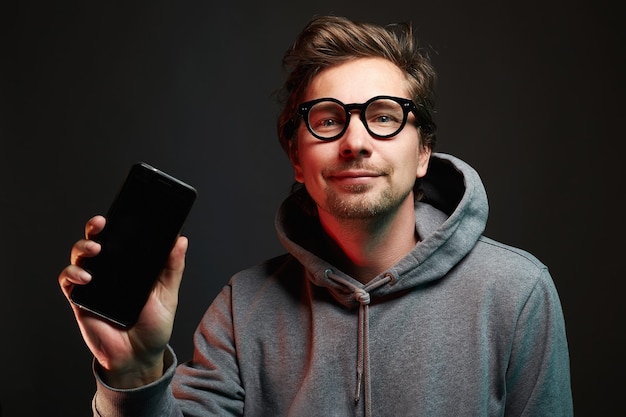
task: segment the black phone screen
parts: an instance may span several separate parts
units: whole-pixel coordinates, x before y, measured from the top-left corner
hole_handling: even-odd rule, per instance
[[[94,239],[101,244],[101,252],[93,258],[85,258],[81,266],[93,276],[89,284],[74,287],[71,296],[72,301],[79,306],[125,327],[132,326],[136,321],[147,299],[156,279],[161,271],[193,205],[197,194],[193,187],[145,163],[133,165],[122,187],[109,210],[105,227]]]

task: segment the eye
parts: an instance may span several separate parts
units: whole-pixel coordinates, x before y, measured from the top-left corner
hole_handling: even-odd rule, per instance
[[[321,133],[333,132],[342,129],[345,123],[346,116],[343,108],[333,103],[321,102],[310,109],[308,117],[309,124],[312,130]]]
[[[372,102],[367,108],[366,113],[367,120],[370,127],[385,127],[392,126],[396,127],[402,124],[404,117],[404,113],[402,107],[396,102],[392,100],[383,99]]]
[[[397,122],[398,122],[398,120],[394,118],[394,116],[387,114],[382,114],[380,115],[376,115],[371,122],[373,123],[382,124]]]
[[[327,128],[335,126],[338,122],[336,120],[332,119],[323,119],[318,122],[319,126],[323,127],[327,127]]]
[[[402,120],[401,114],[398,118],[398,114],[392,113],[380,113],[378,114],[368,114],[368,124],[373,125],[381,126],[386,125],[393,125],[397,126],[397,125],[401,124]]]

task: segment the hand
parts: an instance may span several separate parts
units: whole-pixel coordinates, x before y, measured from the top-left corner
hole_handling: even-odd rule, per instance
[[[95,216],[88,221],[85,228],[86,238],[75,243],[71,251],[70,263],[61,273],[58,278],[61,289],[71,305],[84,340],[102,368],[102,376],[106,383],[116,388],[132,388],[147,384],[161,377],[163,373],[163,356],[165,348],[171,336],[178,299],[178,293],[183,273],[188,242],[185,237],[179,237],[169,256],[166,266],[161,272],[141,313],[137,322],[133,327],[126,329],[117,326],[71,303],[70,294],[74,285],[86,285],[92,278],[80,265],[82,259],[95,256],[100,252],[100,245],[91,239],[103,229],[106,221],[103,216]]]

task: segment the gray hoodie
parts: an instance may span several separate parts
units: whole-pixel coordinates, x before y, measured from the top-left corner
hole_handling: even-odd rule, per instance
[[[559,297],[546,267],[529,253],[482,237],[488,215],[487,198],[478,174],[465,163],[449,155],[434,154],[422,183],[424,198],[415,205],[416,230],[421,241],[399,262],[364,286],[325,260],[319,221],[296,207],[294,194],[283,203],[276,216],[277,233],[289,253],[236,274],[209,307],[195,334],[194,359],[177,367],[174,353],[168,349],[168,368],[162,380],[135,390],[112,390],[97,377],[98,389],[93,403],[94,415],[109,416],[343,416],[573,416],[567,343]]]

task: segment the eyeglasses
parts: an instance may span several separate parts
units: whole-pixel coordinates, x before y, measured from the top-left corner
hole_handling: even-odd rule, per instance
[[[298,112],[303,118],[307,128],[312,135],[320,140],[331,141],[340,138],[346,131],[349,124],[352,110],[359,110],[361,120],[369,134],[380,139],[390,138],[398,134],[405,126],[409,112],[416,112],[417,108],[413,101],[409,99],[387,96],[376,96],[362,103],[345,104],[335,98],[322,98],[306,102],[299,105]]]

